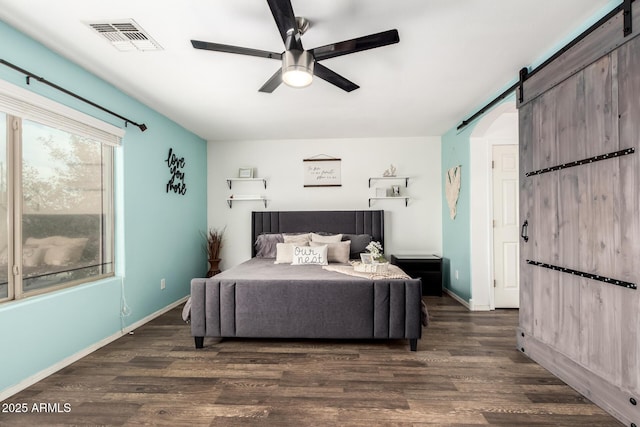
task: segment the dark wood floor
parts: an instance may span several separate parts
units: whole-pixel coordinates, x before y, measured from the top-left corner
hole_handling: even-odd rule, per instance
[[[206,340],[204,349],[195,351],[188,326],[180,318],[181,308],[173,310],[142,327],[3,402],[1,408],[8,411],[10,404],[26,404],[28,413],[0,413],[0,425],[171,425],[200,425],[223,426],[246,425],[299,426],[314,425],[366,426],[379,425],[410,426],[444,425],[563,426],[621,426],[616,420],[517,351],[515,345],[516,310],[471,313],[449,297],[426,297],[432,320],[415,352],[409,352],[407,342],[361,342],[278,340],[232,340],[216,343]]]

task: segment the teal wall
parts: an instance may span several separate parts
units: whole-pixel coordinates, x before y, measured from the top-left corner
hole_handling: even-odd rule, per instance
[[[471,255],[470,232],[470,138],[474,125],[469,125],[460,133],[455,129],[451,130],[442,136],[442,153],[443,192],[442,213],[443,245],[443,286],[461,298],[467,301],[471,298]],[[449,208],[445,194],[446,176],[448,169],[461,165],[461,183],[455,219],[451,219]],[[458,275],[456,280],[456,270]]]
[[[206,142],[163,116],[0,21],[0,57],[139,123],[145,123],[149,129],[144,133],[134,126],[128,126],[121,148],[117,149],[116,178],[116,241],[117,277],[0,305],[0,392],[20,383],[67,358],[119,333],[122,329],[166,307],[188,295],[190,279],[206,274],[206,258],[202,249],[200,232],[206,230]],[[0,65],[0,79],[42,95],[120,127],[124,125],[120,120],[35,81],[28,86],[22,74]],[[184,196],[165,193],[165,186],[170,177],[165,162],[170,147],[186,160],[185,177],[188,192]],[[130,316],[121,317],[123,295],[130,310]],[[161,278],[166,278],[166,290],[160,290]]]

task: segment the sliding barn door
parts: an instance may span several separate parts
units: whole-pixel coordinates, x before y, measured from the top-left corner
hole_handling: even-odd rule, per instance
[[[534,76],[528,87],[534,94],[520,104],[520,156],[521,280],[519,346],[521,350],[621,420],[640,424],[640,411],[633,401],[640,398],[640,300],[637,286],[640,281],[640,69],[640,38],[633,38],[604,56],[589,62],[560,81],[557,77],[563,67],[563,61],[549,72]],[[574,67],[583,50],[589,50],[583,44],[575,55],[566,60],[566,67]]]

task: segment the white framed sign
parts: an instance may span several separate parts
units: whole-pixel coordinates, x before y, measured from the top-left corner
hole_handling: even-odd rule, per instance
[[[337,187],[341,186],[341,159],[336,158],[324,159],[311,158],[303,160],[304,174],[304,187]]]

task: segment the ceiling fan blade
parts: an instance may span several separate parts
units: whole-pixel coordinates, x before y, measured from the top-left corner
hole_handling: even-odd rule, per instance
[[[208,50],[213,51],[247,55],[282,60],[282,53],[271,52],[255,49],[234,46],[207,42],[195,40],[191,40],[192,46],[197,49]]]
[[[316,62],[314,66],[314,75],[342,89],[347,92],[350,92],[354,90],[359,88],[359,86],[340,75],[331,70],[323,65]]]
[[[282,68],[279,68],[274,74],[259,90],[259,92],[270,93],[272,93],[282,82]]]
[[[397,29],[386,31],[328,45],[309,50],[317,61],[344,55],[365,50],[376,48],[399,42],[399,37]]]
[[[286,50],[304,50],[301,42],[295,15],[290,0],[267,0],[268,4],[285,45]]]

